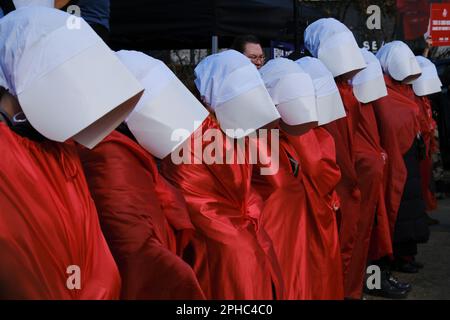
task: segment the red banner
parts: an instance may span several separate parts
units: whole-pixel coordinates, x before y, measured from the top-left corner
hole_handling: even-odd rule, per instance
[[[432,46],[450,46],[450,3],[431,3],[430,28],[430,35],[432,39]]]

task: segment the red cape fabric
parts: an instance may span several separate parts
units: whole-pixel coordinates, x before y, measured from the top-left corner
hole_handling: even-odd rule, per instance
[[[424,140],[426,151],[425,158],[420,163],[420,169],[422,193],[426,206],[427,211],[433,211],[437,209],[437,200],[434,194],[430,189],[430,185],[432,181],[432,176],[433,164],[432,155],[438,151],[438,144],[434,135],[437,125],[433,118],[431,103],[428,97],[416,97],[416,101],[420,108],[420,114],[419,114],[421,134]]]
[[[282,135],[282,140],[286,147],[289,152],[300,164],[299,174],[300,180],[296,182],[305,189],[305,213],[300,225],[300,230],[303,240],[300,253],[303,258],[302,285],[303,291],[302,299],[343,299],[344,295],[342,265],[335,209],[339,205],[338,200],[334,198],[334,190],[340,178],[340,171],[336,164],[335,145],[333,139],[324,128],[316,128],[301,136]],[[286,208],[293,203],[286,201],[280,204],[280,208]]]
[[[348,103],[344,103],[347,117],[338,120],[324,126],[334,139],[336,146],[336,161],[341,170],[341,179],[336,187],[337,193],[340,199],[340,210],[338,211],[339,233],[344,277],[344,281],[350,277],[350,265],[353,249],[355,244],[360,210],[361,193],[358,184],[358,179],[355,167],[355,148],[354,143],[358,122],[360,110],[358,104]],[[337,82],[340,91],[345,87],[349,87],[346,83],[339,81]],[[347,296],[348,290],[345,293]]]
[[[118,299],[120,291],[120,277],[115,263],[100,229],[97,213],[87,185],[75,146],[69,143],[63,144],[51,142],[38,143],[21,137],[12,132],[5,124],[0,122],[0,151],[2,155],[0,168],[0,299]],[[67,274],[67,268],[73,265],[80,267],[81,289],[70,290],[67,285],[67,280],[75,273]]]
[[[315,191],[312,186],[303,176],[301,158],[289,140],[298,140],[297,144],[300,148],[309,149],[310,157],[306,156],[302,160],[315,169],[322,164],[316,157],[321,157],[321,151],[314,132],[310,132],[300,137],[289,137],[281,132],[279,143],[279,171],[273,175],[261,175],[257,166],[255,166],[253,176],[253,185],[265,201],[262,216],[262,220],[264,227],[271,238],[281,267],[286,291],[285,299],[299,300],[330,299],[343,299],[343,286],[339,243],[335,213],[328,205],[326,198],[321,194]],[[299,164],[298,176],[295,176],[289,157]],[[330,172],[324,165],[323,173],[327,178]]]
[[[235,140],[226,138],[215,121],[210,115],[183,146],[183,156],[192,160],[192,164],[175,164],[170,157],[163,160],[162,172],[183,194],[187,203],[191,219],[197,231],[196,242],[193,246],[193,266],[205,295],[209,299],[273,299],[272,284],[274,285],[277,299],[284,296],[281,274],[271,242],[263,228],[260,219],[262,203],[261,198],[251,189],[252,166],[246,158],[243,164],[238,164],[235,157],[234,164],[208,164],[197,156],[195,145],[199,142],[201,153],[208,153],[210,143],[206,137],[208,133],[214,132],[218,133],[217,139],[227,140],[227,144],[222,148],[214,150],[221,159],[226,149],[234,151],[235,156],[243,152],[239,145],[234,144]]]
[[[132,140],[118,132],[113,132],[93,150],[80,149],[80,154],[91,192],[95,201],[99,214],[101,225],[112,252],[118,264],[122,279],[122,299],[203,299],[204,296],[194,273],[190,266],[175,254],[182,254],[187,240],[186,235],[193,230],[184,200],[177,190],[158,174],[156,163],[153,157]],[[177,242],[177,235],[184,243]]]
[[[363,283],[365,278],[367,264],[372,233],[378,235],[372,239],[377,242],[373,244],[378,250],[379,258],[392,254],[392,245],[389,232],[387,213],[385,207],[383,190],[387,157],[386,152],[381,148],[379,133],[373,108],[373,104],[360,104],[360,113],[357,131],[355,138],[355,154],[356,162],[355,166],[358,177],[358,184],[361,191],[361,197],[360,218],[358,224],[356,239],[349,270],[350,276],[346,280],[346,293],[348,297],[359,298],[362,296]],[[352,92],[346,91],[344,99],[348,104],[354,98],[354,103],[358,103],[355,98]]]
[[[418,113],[418,109],[414,102],[414,95],[409,85],[405,85],[398,82],[386,75],[385,80],[388,91],[388,96],[381,98],[373,103],[375,113],[379,129],[381,145],[388,155],[387,172],[385,182],[385,201],[389,222],[391,239],[393,237],[396,220],[407,176],[407,172],[404,161],[403,156],[411,147],[419,131]],[[378,257],[377,248],[371,248],[371,256]]]

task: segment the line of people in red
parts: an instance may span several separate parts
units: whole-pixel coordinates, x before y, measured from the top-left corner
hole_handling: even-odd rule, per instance
[[[368,263],[382,267],[382,287],[367,292],[395,298],[405,297],[411,287],[393,277],[388,270],[393,261],[411,265],[419,243],[427,240],[429,232],[424,220],[425,200],[433,198],[424,182],[430,170],[429,156],[436,149],[432,133],[435,128],[426,96],[441,89],[434,65],[427,58],[416,58],[404,43],[397,41],[386,44],[376,55],[358,47],[351,31],[336,19],[319,19],[305,30],[305,45],[312,55],[295,61],[282,58],[274,59],[258,69],[245,55],[232,49],[206,57],[195,69],[197,95],[192,94],[164,63],[138,51],[112,52],[82,19],[80,29],[67,28],[68,13],[32,5],[15,10],[0,20],[0,210],[0,299],[361,299]],[[257,150],[257,157],[248,150]]]

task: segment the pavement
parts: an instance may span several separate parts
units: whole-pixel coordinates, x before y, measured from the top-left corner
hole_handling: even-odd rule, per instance
[[[450,199],[439,200],[438,210],[431,213],[431,217],[439,220],[441,224],[430,227],[431,233],[430,239],[428,243],[419,246],[419,253],[416,258],[417,261],[424,263],[425,267],[419,273],[415,274],[394,273],[399,280],[408,282],[412,284],[413,288],[408,297],[408,300],[450,300]],[[368,296],[364,297],[369,300],[382,299]]]

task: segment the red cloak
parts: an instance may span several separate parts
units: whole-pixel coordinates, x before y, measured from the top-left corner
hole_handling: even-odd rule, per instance
[[[91,198],[76,148],[72,143],[34,142],[13,133],[5,124],[0,122],[0,151],[2,155],[0,173],[0,298],[7,299],[118,299],[120,291],[120,277],[115,263],[101,231],[95,206]],[[67,269],[71,266],[78,266],[81,277],[81,290],[75,289],[71,290],[67,283],[74,285],[77,273]]]
[[[365,277],[371,243],[372,233],[377,235],[373,237],[373,246],[378,249],[379,258],[392,254],[392,244],[389,231],[388,219],[384,201],[384,183],[387,154],[381,147],[379,133],[373,108],[373,104],[360,104],[360,114],[357,132],[355,139],[355,145],[356,171],[358,175],[358,182],[361,193],[361,205],[356,240],[350,265],[350,276],[346,280],[347,297],[360,298],[362,295],[363,284]],[[350,97],[344,98],[344,101],[355,99],[352,92]],[[350,91],[345,94],[349,95]]]
[[[401,84],[385,74],[385,80],[389,95],[373,102],[373,104],[379,130],[381,145],[388,155],[385,183],[385,202],[390,228],[390,236],[393,237],[396,220],[407,176],[407,172],[403,157],[412,145],[419,132],[418,109],[413,100],[415,95],[409,85]],[[377,248],[372,248],[370,255],[376,258],[381,255],[377,252]]]
[[[430,185],[432,181],[432,176],[433,166],[432,155],[438,151],[438,144],[434,135],[437,125],[433,118],[431,103],[428,97],[416,97],[416,101],[420,108],[420,114],[419,114],[421,134],[425,144],[425,149],[426,147],[424,158],[420,163],[420,169],[422,193],[426,206],[427,211],[432,211],[437,209],[437,200],[434,194],[430,189]]]
[[[304,179],[302,165],[302,160],[319,171],[320,161],[315,160],[322,155],[314,132],[311,131],[300,137],[291,137],[281,132],[279,147],[279,171],[273,175],[260,175],[256,166],[254,172],[253,185],[265,201],[262,215],[264,227],[271,238],[282,270],[286,293],[285,298],[294,300],[339,299],[343,299],[343,286],[339,243],[335,213],[329,206],[325,197],[314,189],[309,181]],[[297,140],[295,145],[309,150],[310,156],[303,157],[298,155],[290,140]],[[325,176],[329,177],[330,171],[325,167],[323,171]],[[338,180],[340,175],[337,170]]]
[[[285,135],[284,137],[294,150],[292,153],[297,156],[296,160],[299,161],[300,167],[299,173],[302,177],[301,182],[305,190],[305,197],[307,209],[305,218],[300,230],[306,237],[306,247],[301,248],[305,251],[303,255],[305,260],[305,299],[343,299],[344,295],[342,265],[341,255],[336,217],[336,210],[339,205],[334,190],[339,181],[341,176],[339,168],[336,163],[335,145],[333,139],[324,128],[316,128],[301,136],[295,136]]]
[[[113,132],[93,150],[80,149],[80,154],[91,192],[95,201],[105,236],[119,267],[122,279],[122,299],[200,299],[204,297],[193,270],[176,253],[182,255],[185,244],[177,243],[176,238],[187,239],[186,234],[193,229],[183,198],[159,173],[154,158],[136,143],[119,132]]]
[[[336,190],[340,200],[340,208],[338,212],[339,230],[339,234],[343,267],[344,281],[350,276],[349,271],[353,248],[355,243],[359,218],[361,195],[358,185],[358,180],[355,168],[355,157],[354,142],[360,110],[358,104],[349,104],[344,102],[347,117],[335,121],[324,126],[334,139],[336,147],[336,161],[341,171],[341,179],[337,185]],[[349,85],[343,81],[338,81],[338,87],[341,92],[344,87],[347,90],[351,89]]]
[[[207,299],[274,299],[272,284],[275,288],[276,297],[284,297],[280,271],[271,242],[264,230],[260,220],[262,201],[251,187],[252,166],[246,157],[241,165],[236,160],[236,155],[243,152],[239,145],[234,144],[235,140],[226,138],[216,121],[210,115],[183,146],[191,146],[184,156],[190,159],[191,163],[175,164],[169,156],[162,162],[162,173],[182,192],[187,203],[191,219],[196,229],[196,242],[193,246],[193,266]],[[235,158],[233,164],[208,163],[199,158],[211,143],[204,136],[209,128],[219,134],[217,139],[228,140],[227,145],[215,150],[217,157],[224,160],[225,149],[234,151]],[[197,141],[200,141],[199,153],[195,146]]]

